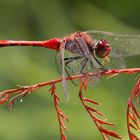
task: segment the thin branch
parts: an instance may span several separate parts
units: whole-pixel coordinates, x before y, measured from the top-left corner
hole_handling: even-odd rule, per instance
[[[103,125],[107,125],[111,126],[115,124],[104,121],[103,120],[98,118],[97,115],[101,116],[102,118],[103,116],[104,115],[100,112],[87,105],[87,103],[90,103],[94,105],[98,105],[99,104],[91,100],[87,99],[84,97],[83,98],[83,94],[82,89],[84,88],[87,92],[87,86],[86,88],[87,81],[84,81],[81,85],[80,87],[79,94],[80,99],[84,107],[94,122],[101,134],[104,140],[108,140],[109,135],[110,136],[121,139],[122,137],[118,134],[114,132],[103,128]]]
[[[63,79],[61,78],[54,80],[40,83],[29,86],[22,86],[18,85],[17,88],[3,91],[0,92],[0,104],[7,104],[8,109],[12,109],[13,106],[17,98],[24,97],[29,94],[30,94],[43,87],[47,86],[51,86],[50,90],[49,91],[52,95],[54,100],[54,104],[58,118],[60,131],[61,140],[67,140],[67,139],[63,131],[63,129],[66,133],[68,131],[66,126],[65,126],[63,122],[64,120],[68,121],[67,117],[64,115],[58,106],[59,102],[59,98],[57,94],[56,93],[56,84],[62,82]],[[79,95],[82,102],[86,110],[92,118],[95,123],[97,127],[101,133],[104,139],[104,140],[108,140],[107,136],[112,136],[117,138],[121,138],[121,136],[112,131],[108,130],[103,128],[102,125],[114,125],[111,123],[109,123],[102,120],[93,115],[94,114],[98,115],[103,116],[103,114],[97,110],[94,109],[90,107],[85,103],[88,102],[89,102],[93,104],[98,105],[98,103],[87,98],[83,97],[82,93],[82,89],[83,87],[87,90],[86,84],[85,84],[80,87]],[[140,68],[135,68],[131,69],[113,70],[109,70],[101,73],[101,76],[109,76],[109,78],[110,78],[119,74],[132,74],[140,72]],[[88,79],[88,77],[95,76],[96,76],[96,73],[89,73],[85,75],[76,75],[69,77],[69,76],[64,79],[66,80]],[[130,118],[135,118],[136,115],[138,118],[138,114],[135,108],[132,103],[133,102],[129,102],[128,110],[131,108],[133,111],[132,117]],[[139,88],[135,88],[135,94],[137,101],[138,101],[139,94],[136,94],[137,92],[136,93],[137,89],[139,92],[140,86],[137,87]],[[129,135],[134,138],[130,140],[140,140],[135,138],[137,138],[137,137],[129,131],[130,132]],[[137,129],[138,129],[137,125],[129,124],[129,126],[133,127]],[[133,97],[130,97],[130,101],[131,99]],[[128,115],[130,116],[130,112]],[[137,121],[132,121],[135,122]],[[135,113],[135,117],[134,115]]]
[[[34,92],[40,88],[45,87],[43,86],[47,86],[54,83],[58,83],[62,82],[62,78],[60,78],[58,79],[46,82],[44,82],[36,84],[29,86],[23,86],[17,85],[18,88],[12,89],[7,90],[3,91],[0,92],[0,104],[4,104],[5,103],[10,100],[10,102],[9,106],[10,105],[13,105],[13,103],[15,99],[12,98],[11,101],[10,99],[12,94],[20,94],[17,97],[17,98],[23,96],[23,97],[30,93]],[[108,76],[112,75],[113,76],[117,74],[117,75],[120,74],[132,74],[140,72],[140,68],[131,68],[133,69],[129,69],[115,70],[109,70],[101,73],[101,76]],[[95,73],[89,73],[85,75],[80,74],[82,75],[75,75],[70,77],[66,77],[66,80],[75,80],[83,78],[87,78],[95,75]]]
[[[55,83],[53,83],[50,85],[51,87],[49,90],[49,91],[53,97],[54,101],[54,104],[58,119],[59,124],[60,136],[61,140],[67,140],[67,138],[64,133],[63,130],[66,132],[68,132],[68,130],[63,121],[67,121],[68,123],[68,119],[66,115],[64,115],[58,105],[59,105],[59,97],[56,93],[56,87]]]
[[[139,113],[136,108],[136,107],[133,102],[134,96],[136,99],[136,101],[135,102],[137,106],[139,104],[140,90],[140,80],[139,78],[130,96],[128,101],[127,112],[127,124],[128,132],[130,140],[140,140],[139,136],[138,136],[132,132],[132,128],[134,130],[139,134],[140,134],[140,117]]]

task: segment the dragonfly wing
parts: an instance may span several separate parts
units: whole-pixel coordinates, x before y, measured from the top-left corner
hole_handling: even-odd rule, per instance
[[[56,63],[57,69],[61,76],[62,75],[63,75],[64,78],[64,74],[62,74],[62,70],[63,67],[65,71],[65,74],[70,77],[71,76],[78,74],[80,74],[81,62],[81,60],[79,59],[74,59],[77,58],[77,55],[65,49],[64,52],[64,56],[63,61],[62,58],[61,51],[58,51],[56,55]],[[78,85],[79,83],[79,81],[78,80],[74,80],[74,82],[71,78],[71,80],[74,85]],[[62,67],[62,64],[62,60],[64,63]],[[63,85],[64,87],[64,84]]]
[[[61,69],[64,67],[64,69],[59,71],[63,74],[63,78],[64,76],[65,75],[61,72],[65,69],[65,71],[68,75],[69,76],[76,74],[81,74],[81,70],[84,74],[91,72],[95,72],[96,73],[96,77],[92,78],[94,79],[92,83],[93,85],[93,82],[99,81],[100,73],[100,72],[99,68],[101,67],[96,61],[90,53],[88,47],[83,38],[79,37],[80,38],[76,38],[75,42],[71,42],[64,45],[69,45],[64,48],[69,48],[71,47],[71,49],[65,49],[64,52],[64,53],[62,51],[57,55],[58,57],[58,64],[60,69]],[[75,51],[76,49],[76,53],[75,54],[72,50],[71,52],[72,47]],[[63,53],[64,55],[62,55]]]
[[[109,58],[109,62],[107,62],[103,60],[103,63],[106,68],[111,69],[122,69],[126,68],[126,64],[124,59],[121,55],[120,57],[110,55],[108,58]]]
[[[59,74],[62,75],[62,67],[61,60],[62,62],[61,58],[61,54],[59,50],[56,54],[55,58],[56,68]]]
[[[117,57],[121,55],[122,56],[127,57],[129,56],[140,55],[140,35],[130,34],[115,34],[110,32],[100,31],[92,30],[94,31],[89,31],[85,32],[87,33],[94,39],[92,40],[97,40],[97,41],[101,39],[105,39],[106,40],[110,43],[112,47],[112,50],[113,54],[111,55],[117,55]]]
[[[66,101],[70,100],[69,99],[69,94],[66,81],[65,77],[66,79],[65,73],[65,69],[64,56],[64,52],[65,48],[62,46],[60,50],[60,53],[58,54],[60,58],[59,58],[61,66],[61,70],[60,71],[62,75],[62,84],[64,91],[64,93]]]

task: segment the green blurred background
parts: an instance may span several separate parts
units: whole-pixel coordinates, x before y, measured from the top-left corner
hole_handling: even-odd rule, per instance
[[[119,0],[115,1],[111,0],[38,0],[0,0],[0,39],[29,40],[44,40],[55,37],[63,37],[63,36],[76,31],[95,30],[105,30],[114,32],[129,33],[140,33],[140,3],[138,0],[128,1]],[[57,119],[52,99],[48,92],[48,88],[44,88],[24,98],[22,103],[18,100],[12,111],[6,112],[5,107],[1,107],[0,112],[0,140],[59,140],[59,131]],[[0,89],[5,90],[11,88],[15,88],[15,85],[29,85],[54,79],[60,77],[56,69],[55,62],[55,54],[57,53],[47,49],[39,48],[0,48]],[[99,85],[94,88],[90,88],[89,93],[85,96],[101,103],[99,108],[109,120],[117,124],[112,129],[123,136],[125,140],[127,140],[126,114],[127,100],[132,89],[136,81],[134,79],[135,75],[120,75],[109,80],[105,79],[102,79]],[[58,89],[60,97],[60,106],[65,114],[69,117],[69,122],[67,125],[69,129],[68,140],[100,140],[102,139],[97,129],[88,115],[85,111],[78,97],[78,88],[73,85],[69,82],[70,101],[67,104],[64,99],[63,92],[61,84],[58,85]],[[140,57],[138,56],[125,59],[129,67],[140,67]]]

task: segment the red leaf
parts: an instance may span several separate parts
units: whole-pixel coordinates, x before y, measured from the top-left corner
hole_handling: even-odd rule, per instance
[[[62,132],[61,136],[61,140],[67,140],[67,138]]]
[[[130,134],[130,140],[140,140],[135,134],[131,133]]]
[[[139,79],[134,88],[132,92],[128,101],[127,116],[127,123],[128,131],[130,139],[131,140],[140,140],[136,135],[131,132],[131,128],[132,128],[138,132],[140,132],[140,127],[139,122],[140,116],[136,109],[136,108],[133,103],[132,101],[135,96],[136,98],[136,103],[138,103],[138,101],[140,93],[140,79]],[[131,121],[132,123],[129,122]]]
[[[83,97],[82,99],[85,101],[98,105],[99,105],[99,103],[87,98]]]
[[[122,139],[122,137],[118,134],[113,131],[108,130],[103,128],[103,127],[100,126],[99,128],[101,132],[106,134],[108,136],[112,136],[116,138]]]
[[[62,126],[67,133],[68,131],[68,129],[64,124],[63,122],[61,125],[61,128]]]
[[[134,115],[132,115],[129,111],[129,118],[131,118],[131,119],[139,131],[140,131],[140,129],[137,121]]]
[[[132,103],[131,105],[132,109],[134,113],[135,113],[138,118],[140,118],[140,116],[137,111],[134,105]]]
[[[61,117],[65,120],[68,121],[68,119],[66,115],[65,115],[60,111],[58,112]]]
[[[11,95],[7,94],[2,98],[0,100],[0,104],[4,104],[9,98],[10,96]]]
[[[97,110],[92,108],[88,106],[85,106],[88,110],[93,112],[101,116],[103,116],[103,114]]]
[[[97,119],[93,120],[101,124],[110,125],[114,125],[114,123],[112,123],[106,122],[94,116],[94,117]]]
[[[138,131],[139,131],[133,124],[129,123],[129,126]]]

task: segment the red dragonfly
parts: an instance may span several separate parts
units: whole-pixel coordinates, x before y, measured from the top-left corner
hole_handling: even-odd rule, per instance
[[[4,40],[0,40],[0,47],[15,46],[19,46],[28,47],[26,46],[42,47],[52,49],[58,51],[59,53],[57,54],[58,58],[58,65],[61,64],[61,70],[63,81],[65,81],[65,71],[69,77],[70,73],[75,74],[85,74],[89,72],[93,72],[93,71],[97,73],[97,77],[93,77],[97,80],[100,76],[100,72],[108,70],[107,69],[125,68],[125,64],[124,57],[132,56],[140,54],[140,35],[128,34],[115,34],[110,32],[100,31],[93,30],[93,31],[80,32],[76,32],[67,36],[63,38],[54,38],[49,40],[41,41],[22,41]],[[66,92],[66,87],[65,90]]]

